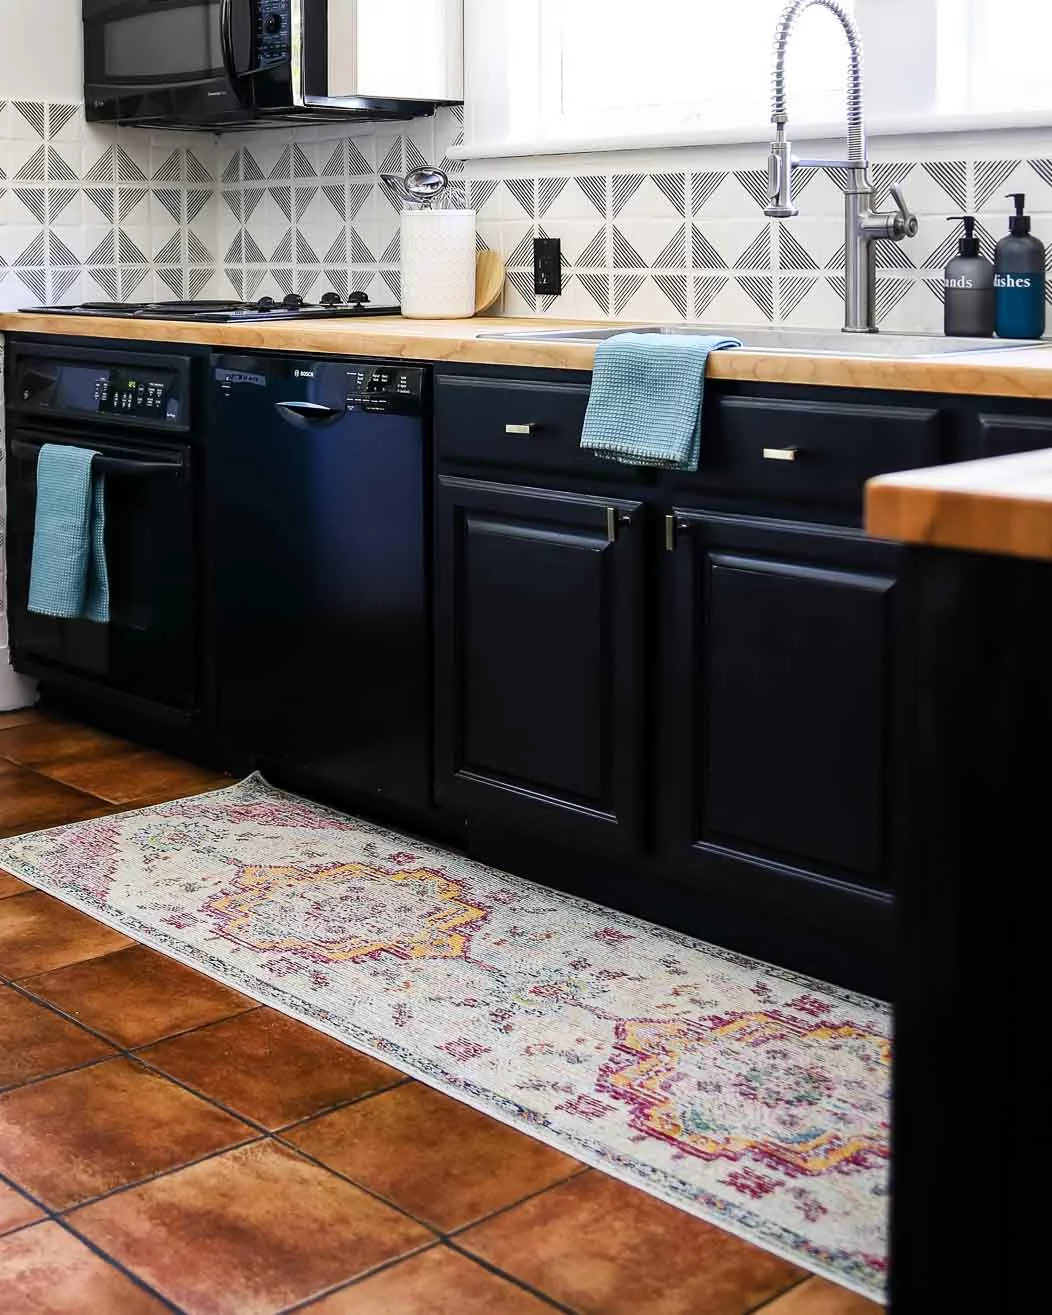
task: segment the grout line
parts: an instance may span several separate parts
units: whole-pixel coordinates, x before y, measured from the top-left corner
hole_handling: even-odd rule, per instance
[[[277,1134],[271,1134],[271,1141],[301,1157],[316,1167],[321,1169],[369,1196],[418,1225],[423,1227],[435,1236],[436,1240],[440,1240],[445,1236],[439,1227],[414,1215],[405,1207],[319,1159],[314,1155]]]
[[[273,1136],[285,1136],[302,1128],[318,1119],[346,1110],[373,1098],[393,1091],[416,1081],[413,1077],[406,1075],[398,1080],[387,1085],[347,1099],[320,1110],[316,1113],[270,1130]]]
[[[335,1294],[344,1292],[363,1283],[367,1280],[441,1247],[443,1243],[437,1239],[402,1255],[392,1258],[335,1285],[312,1294],[308,1297],[273,1313],[275,1315],[294,1315]]]
[[[771,1309],[780,1301],[791,1293],[796,1291],[809,1283],[817,1276],[813,1273],[808,1273],[803,1277],[780,1292],[762,1300],[759,1304],[750,1307],[742,1315],[756,1315],[760,1312]]]
[[[99,1258],[161,1304],[163,1308],[177,1315],[190,1315],[177,1305],[135,1272],[104,1250],[98,1243],[82,1232],[66,1217],[56,1217],[52,1220]]]
[[[116,1053],[98,1056],[93,1059],[62,1069],[37,1075],[22,1082],[17,1082],[0,1088],[0,1099],[19,1091],[29,1089],[55,1078],[66,1076],[67,1074],[78,1073],[111,1061],[119,1057]]]
[[[537,1198],[561,1188],[570,1182],[584,1175],[599,1172],[586,1165],[580,1165],[565,1177],[557,1180],[479,1218],[443,1234],[446,1239],[452,1242],[461,1237],[466,1233],[491,1222],[500,1217]]]
[[[565,1315],[579,1315],[579,1312],[521,1278],[507,1272],[482,1257],[469,1252],[453,1241],[447,1239],[447,1244],[452,1251],[475,1263],[492,1274],[511,1283]]]
[[[112,1189],[53,1211],[54,1217],[58,1220],[64,1220],[78,1211],[91,1207],[180,1172],[246,1147],[262,1144],[267,1138],[255,1136],[219,1148],[131,1182],[122,1184]]]

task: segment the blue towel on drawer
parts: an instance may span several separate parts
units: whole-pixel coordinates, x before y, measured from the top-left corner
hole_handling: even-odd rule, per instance
[[[622,463],[676,470],[697,470],[700,453],[702,408],[707,361],[710,351],[743,345],[738,339],[677,334],[645,334],[626,332],[601,343],[596,354],[590,397],[581,442],[582,448]]]
[[[109,622],[109,586],[104,543],[105,521],[105,477],[91,468],[98,453],[88,449],[46,443],[40,450],[37,463],[37,496],[28,609],[32,612],[64,619],[80,618],[101,623]]]

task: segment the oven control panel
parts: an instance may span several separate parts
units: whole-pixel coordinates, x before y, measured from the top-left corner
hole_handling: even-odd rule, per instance
[[[19,355],[12,382],[11,405],[20,412],[73,420],[88,417],[104,419],[113,424],[169,430],[186,430],[188,423],[186,412],[186,370],[175,364],[169,366],[144,357],[130,363],[107,361],[101,354],[91,357],[44,353]]]

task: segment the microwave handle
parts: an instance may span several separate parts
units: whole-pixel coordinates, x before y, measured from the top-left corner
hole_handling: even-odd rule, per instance
[[[243,81],[244,75],[237,67],[234,45],[233,17],[233,0],[220,0],[219,20],[221,53],[226,74],[232,89],[237,99],[245,108],[249,108],[243,90]]]

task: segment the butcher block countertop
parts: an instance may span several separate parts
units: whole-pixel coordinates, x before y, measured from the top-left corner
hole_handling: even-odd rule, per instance
[[[866,529],[874,537],[936,547],[1052,560],[1052,449],[910,471],[876,478],[867,484]]]
[[[517,330],[583,327],[582,322],[482,317],[466,320],[411,320],[398,317],[378,317],[352,323],[346,319],[229,325],[9,313],[0,315],[0,331],[206,345],[237,349],[362,356],[526,368],[591,370],[596,346],[570,342],[479,339],[481,333]],[[1047,346],[970,352],[965,355],[923,359],[837,357],[830,355],[790,355],[741,350],[712,354],[707,373],[713,379],[785,384],[882,389],[1052,400],[1052,341]]]

